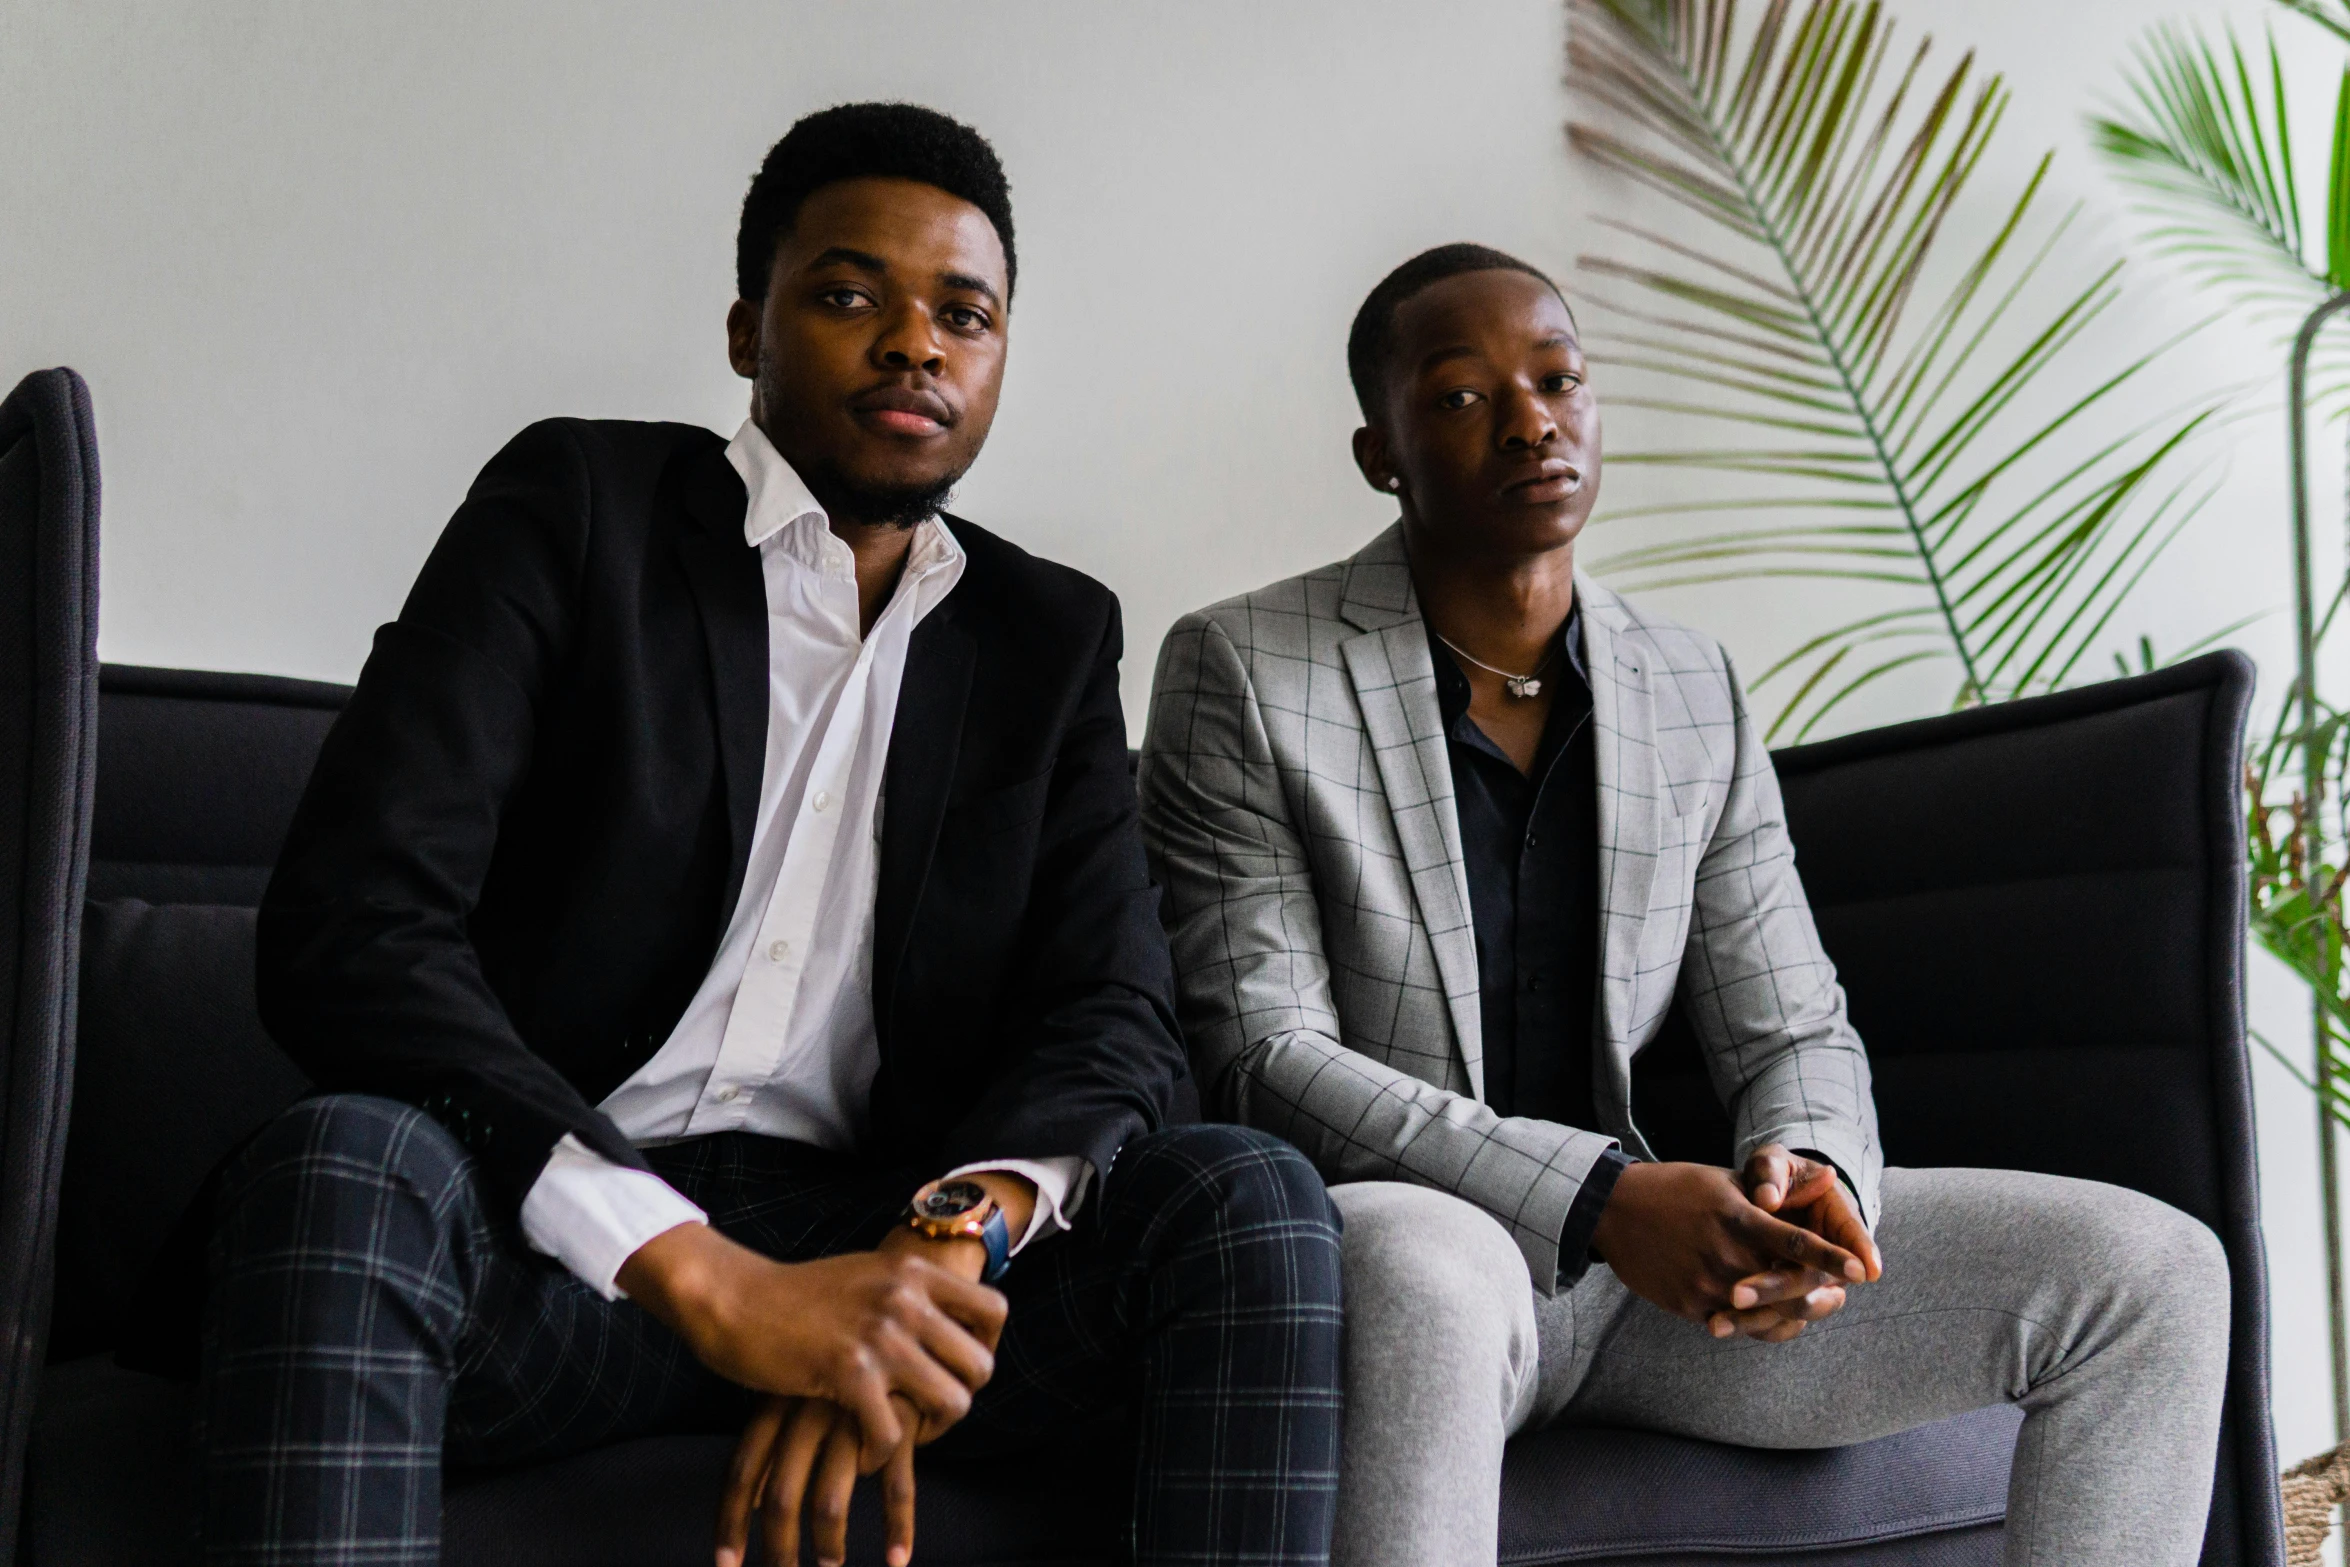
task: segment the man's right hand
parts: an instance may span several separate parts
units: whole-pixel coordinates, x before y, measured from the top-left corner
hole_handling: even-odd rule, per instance
[[[1623,1169],[1593,1235],[1592,1247],[1633,1293],[1686,1320],[1703,1324],[1718,1338],[1740,1333],[1783,1342],[1844,1304],[1844,1284],[1864,1281],[1869,1269],[1855,1254],[1752,1203],[1733,1171],[1695,1164],[1637,1163]]]
[[[932,1432],[952,1425],[968,1411],[973,1393],[993,1374],[993,1351],[1006,1318],[1005,1298],[918,1255],[861,1251],[793,1265],[772,1261],[699,1223],[677,1226],[639,1248],[622,1267],[616,1281],[631,1298],[679,1334],[698,1359],[718,1374],[752,1390],[829,1402],[857,1420],[865,1466],[877,1465],[910,1435],[890,1403],[899,1393]]]

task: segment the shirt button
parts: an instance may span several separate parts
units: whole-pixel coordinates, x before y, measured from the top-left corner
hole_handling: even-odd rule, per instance
[[[779,939],[773,942],[768,949],[768,956],[774,963],[782,963],[789,956],[790,948],[788,941]]]
[[[740,1097],[741,1091],[739,1087],[730,1085],[719,1090],[714,1097],[720,1103],[731,1103]]]
[[[831,802],[831,798],[827,792],[820,790],[814,795],[811,803],[814,810],[820,813],[826,810]]]

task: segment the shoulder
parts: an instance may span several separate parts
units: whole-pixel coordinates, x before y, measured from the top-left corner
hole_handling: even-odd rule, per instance
[[[1346,627],[1339,610],[1350,563],[1344,559],[1214,603],[1179,617],[1168,634],[1168,646],[1210,638],[1226,643],[1245,661],[1264,655],[1293,658],[1310,656],[1316,645],[1333,640]]]
[[[967,520],[942,513],[942,519],[965,554],[964,576],[955,593],[966,598],[966,607],[1012,630],[1059,639],[1065,635],[1096,641],[1119,620],[1119,602],[1105,584],[1076,569],[1036,555]]]
[[[550,488],[577,493],[579,500],[602,499],[614,492],[650,492],[681,459],[724,457],[725,440],[706,428],[681,423],[556,417],[533,422],[511,439],[485,465],[471,490],[475,496],[521,487]]]

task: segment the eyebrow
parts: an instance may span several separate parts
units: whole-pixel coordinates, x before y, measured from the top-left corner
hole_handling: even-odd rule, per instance
[[[890,267],[884,259],[870,253],[844,246],[832,246],[818,254],[810,264],[813,268],[831,264],[844,264],[885,277],[890,274]],[[1001,296],[988,282],[974,275],[958,272],[941,273],[939,281],[949,288],[982,294],[993,304],[1001,308]]]
[[[984,280],[970,274],[947,272],[940,275],[940,281],[950,288],[978,293],[985,296],[991,304],[1001,307],[1001,300],[995,289]]]

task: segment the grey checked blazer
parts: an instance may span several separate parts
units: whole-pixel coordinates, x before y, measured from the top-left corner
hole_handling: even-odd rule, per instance
[[[1854,1181],[1867,1222],[1875,1223],[1882,1163],[1867,1063],[1795,871],[1777,779],[1722,647],[1577,576],[1595,717],[1602,969],[1593,1084],[1603,1129],[1498,1116],[1484,1105],[1478,963],[1458,822],[1428,643],[1396,526],[1349,559],[1191,614],[1173,626],[1161,650],[1141,766],[1142,818],[1179,972],[1184,1024],[1210,1106],[1294,1141],[1331,1181],[1401,1178],[1457,1193],[1509,1227],[1544,1294],[1574,1281],[1584,1264],[1557,1249],[1566,1214],[1592,1165],[1611,1145],[1649,1156],[1630,1107],[1630,1064],[1682,997],[1736,1128],[1736,1160],[1770,1142],[1822,1152]]]

